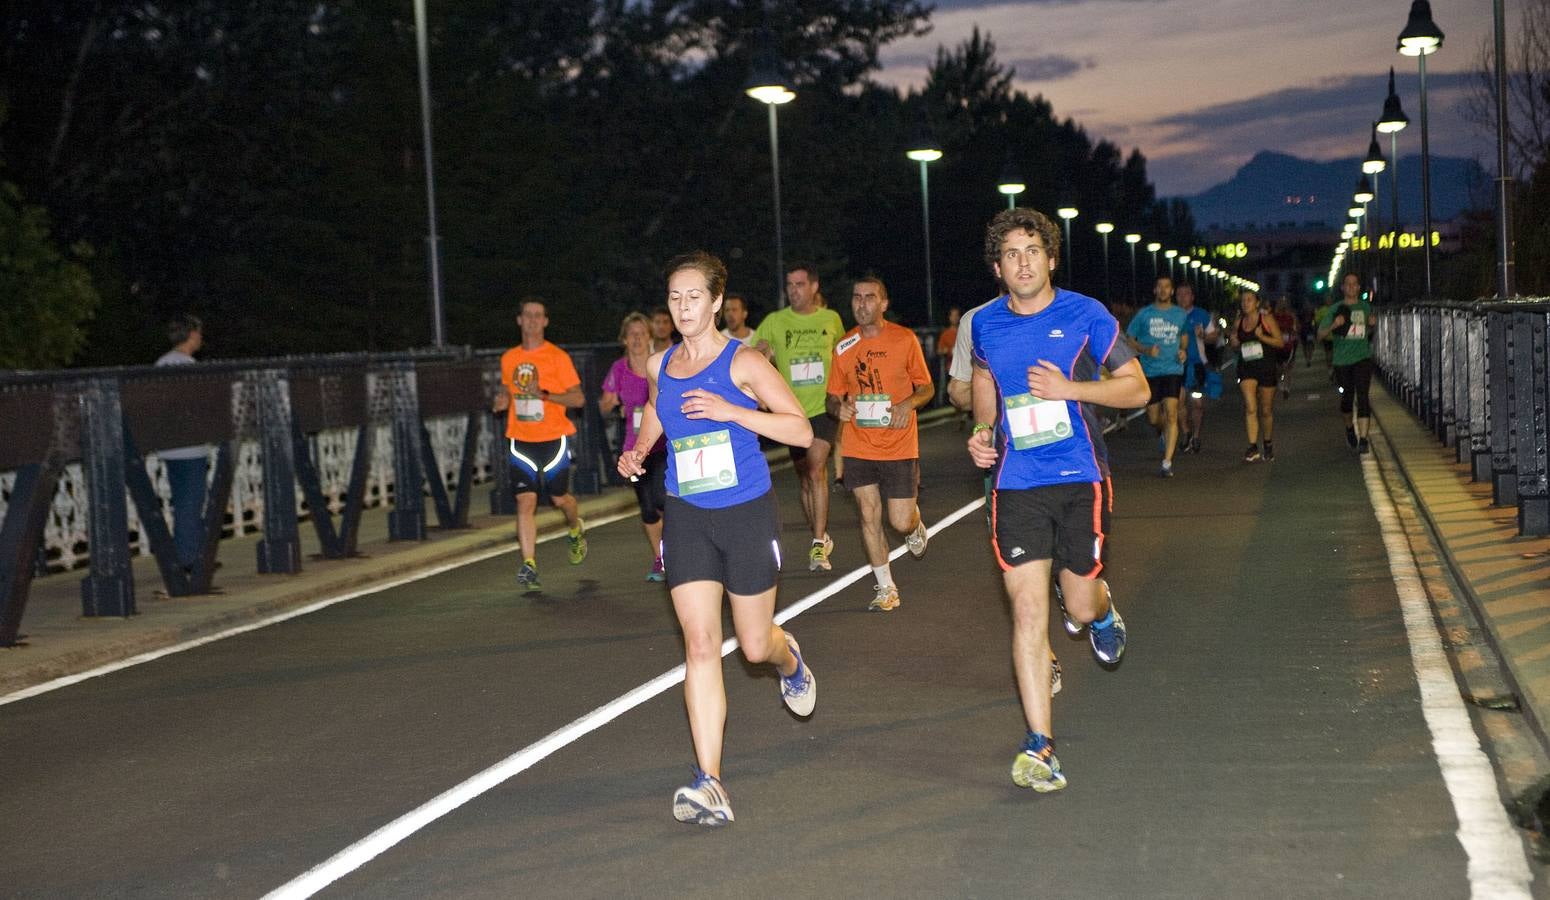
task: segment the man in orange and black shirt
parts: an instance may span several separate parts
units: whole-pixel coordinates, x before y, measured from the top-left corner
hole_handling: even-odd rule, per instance
[[[883,508],[886,502],[888,523],[905,536],[910,553],[918,559],[926,551],[927,533],[915,500],[920,472],[916,410],[931,401],[935,391],[920,343],[912,331],[883,318],[889,304],[886,288],[880,279],[870,275],[854,283],[852,303],[856,326],[836,344],[826,400],[829,414],[841,421],[845,484],[857,501],[866,553],[877,580],[876,595],[868,608],[888,612],[901,603],[888,561],[889,550],[883,532]]]
[[[507,412],[508,461],[517,504],[517,533],[523,560],[516,579],[526,594],[541,589],[536,568],[536,511],[540,491],[564,514],[569,526],[569,563],[578,566],[586,556],[587,545],[575,498],[570,493],[570,476],[573,457],[572,439],[577,430],[566,414],[566,408],[580,408],[585,402],[579,377],[569,354],[544,338],[548,321],[544,303],[534,297],[522,299],[517,318],[523,341],[502,354],[501,377],[504,389],[496,401],[495,412]]]

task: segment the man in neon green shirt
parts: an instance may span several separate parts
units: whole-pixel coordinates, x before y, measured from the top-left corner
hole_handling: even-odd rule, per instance
[[[836,422],[826,411],[827,386],[834,347],[845,331],[838,313],[819,305],[819,278],[812,266],[804,263],[789,267],[785,277],[789,306],[767,315],[755,331],[754,345],[767,356],[790,385],[812,426],[813,440],[810,448],[789,448],[801,490],[802,507],[814,538],[809,555],[809,571],[831,570],[829,559],[833,543],[827,532],[829,490],[827,464],[835,440]]]

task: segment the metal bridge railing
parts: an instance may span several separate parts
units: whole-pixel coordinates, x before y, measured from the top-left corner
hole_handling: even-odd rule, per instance
[[[1504,301],[1421,301],[1382,311],[1377,326],[1376,359],[1391,390],[1445,446],[1455,448],[1457,461],[1469,465],[1473,481],[1491,483],[1494,505],[1517,508],[1519,534],[1526,536],[1550,535],[1550,474],[1547,470],[1547,400],[1550,396],[1550,365],[1546,361],[1550,340],[1550,299],[1517,298]]]

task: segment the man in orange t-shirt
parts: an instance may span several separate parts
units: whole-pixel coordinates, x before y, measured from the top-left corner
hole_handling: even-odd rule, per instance
[[[845,459],[844,482],[857,501],[865,549],[877,580],[876,595],[868,608],[889,612],[901,603],[891,573],[882,523],[885,499],[888,521],[896,531],[906,535],[906,546],[917,559],[926,551],[927,533],[916,502],[919,473],[916,410],[930,402],[935,390],[915,333],[883,318],[889,304],[886,288],[879,278],[869,275],[853,284],[852,307],[857,325],[836,344],[826,400],[829,413],[841,422],[841,441]]]
[[[577,430],[566,414],[566,408],[580,408],[585,403],[579,376],[569,355],[544,337],[548,321],[543,301],[526,297],[520,304],[517,320],[523,341],[501,356],[501,377],[504,389],[495,403],[495,412],[507,412],[508,461],[517,504],[516,528],[523,559],[516,578],[526,594],[541,590],[536,567],[536,510],[540,490],[564,514],[569,526],[569,563],[579,565],[587,554],[587,543],[575,498],[570,493],[570,471],[574,454],[571,437]]]

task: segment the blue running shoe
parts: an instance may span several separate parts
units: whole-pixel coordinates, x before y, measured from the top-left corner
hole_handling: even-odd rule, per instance
[[[785,636],[789,649],[797,661],[798,667],[791,676],[779,676],[780,687],[783,701],[794,714],[804,717],[811,715],[816,704],[816,680],[801,655],[799,646],[794,638],[787,632]]]
[[[726,825],[734,820],[727,793],[718,779],[705,773],[693,766],[694,779],[691,784],[680,788],[675,793],[673,803],[673,815],[679,822],[715,827]]]
[[[1020,787],[1029,788],[1041,793],[1063,790],[1067,782],[1054,751],[1054,744],[1048,737],[1028,732],[1022,748],[1014,759],[1011,773],[1013,782]]]
[[[524,562],[517,572],[517,582],[523,594],[539,592],[542,588],[536,568],[532,563]]]
[[[1126,627],[1122,618],[1110,599],[1110,625],[1100,626],[1096,620],[1090,627],[1090,641],[1095,655],[1100,662],[1109,665],[1116,665],[1124,653],[1127,637]]]

